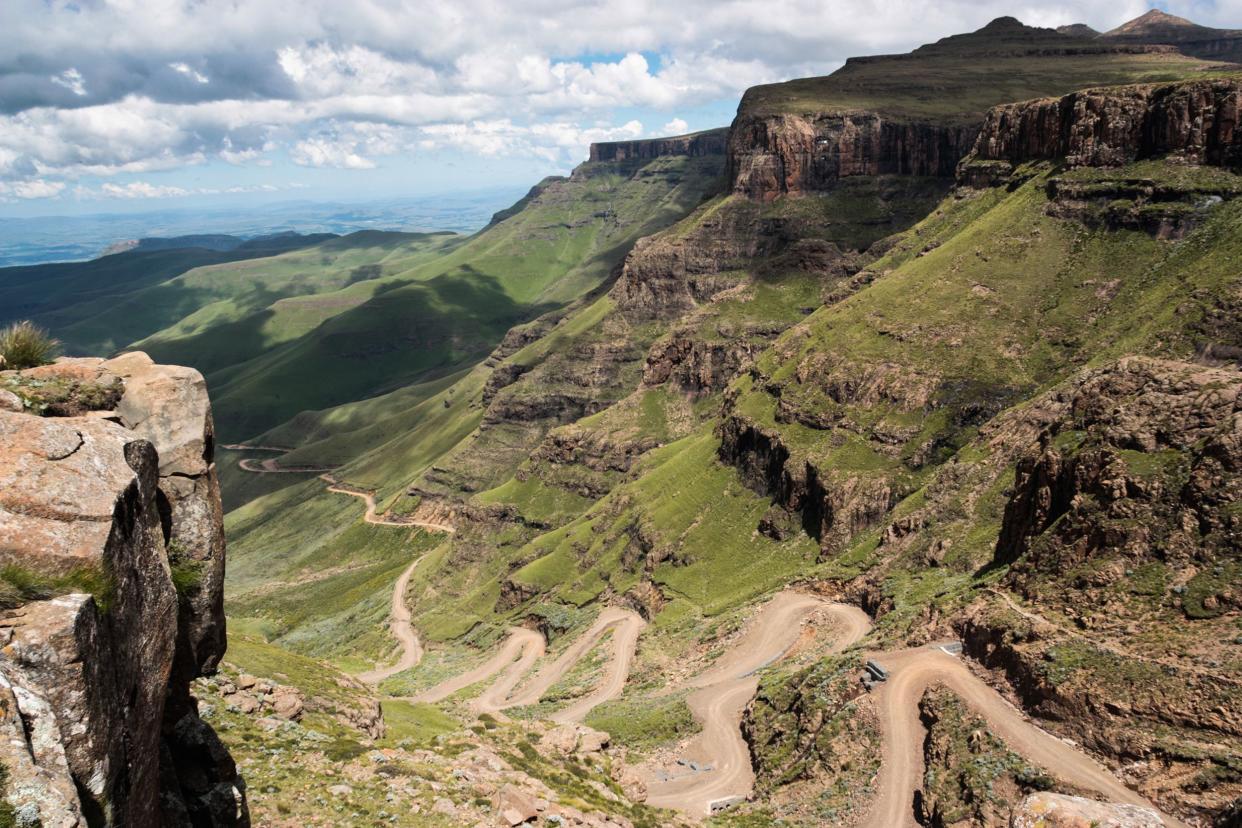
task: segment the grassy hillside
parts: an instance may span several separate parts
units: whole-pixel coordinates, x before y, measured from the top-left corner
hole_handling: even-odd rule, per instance
[[[307,297],[278,302],[224,323],[197,315],[142,342],[162,359],[214,350],[218,342],[229,343],[224,351],[252,358],[209,369],[221,431],[237,437],[251,437],[306,411],[313,411],[377,396],[458,373],[486,356],[510,327],[571,300],[605,281],[635,240],[682,217],[718,185],[723,159],[712,157],[582,165],[572,178],[546,182],[520,210],[467,240],[448,242],[433,258],[371,257],[382,268],[379,277]]]
[[[0,323],[28,318],[55,332],[71,353],[90,354],[109,353],[177,319],[177,310],[184,314],[198,305],[191,296],[172,309],[147,308],[143,302],[133,303],[130,298],[193,269],[214,264],[267,257],[323,242],[329,236],[284,235],[248,242],[224,251],[193,247],[127,251],[88,261],[0,269]]]

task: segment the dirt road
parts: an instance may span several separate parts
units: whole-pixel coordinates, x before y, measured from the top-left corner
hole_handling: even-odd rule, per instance
[[[611,630],[612,636],[605,675],[591,692],[552,716],[552,720],[562,723],[582,720],[595,706],[620,695],[628,678],[639,636],[646,623],[632,611],[615,607],[604,609],[591,627],[584,632],[553,662],[542,669],[515,695],[514,690],[547,650],[542,634],[514,626],[496,654],[478,667],[451,678],[410,699],[414,701],[433,702],[440,701],[463,689],[495,675],[497,679],[473,701],[476,712],[494,714],[513,707],[535,704],[581,660]]]
[[[870,628],[870,619],[857,607],[829,604],[815,596],[785,590],[774,597],[754,617],[739,643],[712,667],[682,685],[699,688],[686,699],[693,715],[702,724],[702,732],[685,748],[683,759],[700,769],[681,771],[676,777],[662,779],[654,773],[649,781],[647,805],[672,808],[696,815],[707,815],[714,801],[736,796],[747,797],[753,789],[754,779],[748,748],[740,733],[741,715],[758,688],[756,671],[786,656],[801,634],[801,621],[818,608],[826,608],[840,628],[831,650],[844,649],[864,637]]]
[[[556,660],[542,669],[516,694],[505,699],[499,709],[535,704],[589,652],[606,632],[613,631],[608,667],[605,677],[593,691],[553,717],[557,721],[579,721],[598,704],[620,695],[628,676],[639,634],[646,623],[633,611],[615,607],[604,609],[591,627],[577,638]]]
[[[614,628],[611,641],[611,650],[607,670],[604,677],[592,692],[552,715],[552,721],[559,723],[580,722],[597,706],[622,694],[632,666],[639,636],[646,623],[637,614],[624,610],[625,616]]]
[[[1128,788],[1092,758],[1059,739],[1037,728],[993,689],[969,671],[962,661],[934,646],[872,655],[888,670],[891,677],[874,691],[883,734],[883,762],[878,781],[878,796],[862,826],[866,828],[894,828],[917,825],[913,817],[913,792],[923,784],[922,744],[926,733],[918,717],[918,703],[926,687],[939,683],[948,687],[987,721],[992,732],[1017,753],[1066,782],[1101,793],[1112,801],[1148,807],[1155,806]],[[1162,814],[1168,826],[1184,825]]]
[[[421,693],[411,697],[411,701],[434,703],[442,700],[465,688],[505,671],[501,678],[484,692],[484,697],[501,690],[500,700],[506,697],[520,678],[545,651],[544,637],[536,632],[525,628],[513,627],[498,652],[478,667],[453,677]],[[481,704],[476,699],[476,707],[482,712],[493,712],[499,709],[499,705]],[[513,683],[504,688],[507,675],[513,673]]]
[[[332,466],[279,466],[279,457],[260,461],[249,458],[239,460],[238,465],[244,471],[261,474],[289,473],[294,474],[315,473],[328,484],[328,491],[362,498],[366,505],[365,522],[376,525],[405,527],[414,526],[435,531],[455,533],[455,528],[444,524],[410,520],[394,520],[377,515],[377,505],[372,493],[341,486],[330,473],[337,468]],[[266,446],[252,446],[237,444],[222,445],[222,448],[240,451],[263,451],[287,454],[291,449]]]
[[[416,666],[421,660],[423,651],[420,640],[411,623],[411,615],[405,600],[405,596],[411,576],[418,565],[424,558],[420,557],[411,563],[403,572],[395,584],[391,600],[390,621],[390,631],[401,647],[402,654],[398,661],[392,665],[360,674],[356,677],[366,683],[374,685],[393,675]]]
[[[373,494],[363,491],[347,488],[337,484],[335,480],[327,475],[321,475],[321,479],[329,483],[328,491],[347,495],[363,499],[366,506],[364,521],[371,524],[378,525],[401,527],[416,527],[453,534],[456,528],[442,524],[410,520],[395,520],[383,517],[377,514],[377,504]]]
[[[238,468],[248,472],[262,474],[286,473],[290,474],[305,473],[313,473],[318,474],[332,471],[335,467],[329,466],[296,466],[288,467],[280,466],[278,462],[280,458],[276,457],[261,461],[250,458],[243,458],[238,461]],[[255,452],[273,452],[282,455],[289,453],[292,449],[270,446],[234,444],[226,444],[219,447],[227,450]]]

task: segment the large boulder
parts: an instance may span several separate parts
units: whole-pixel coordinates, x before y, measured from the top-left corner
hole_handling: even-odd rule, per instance
[[[1096,801],[1080,797],[1044,792],[1031,794],[1014,809],[1010,822],[1011,828],[1163,828],[1166,823],[1152,809],[1126,804],[1116,804]]]

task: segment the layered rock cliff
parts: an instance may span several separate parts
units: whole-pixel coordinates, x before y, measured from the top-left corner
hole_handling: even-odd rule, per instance
[[[1071,166],[1116,166],[1156,156],[1172,155],[1189,163],[1234,167],[1242,165],[1242,81],[1231,79],[1086,90],[1065,96],[997,106],[990,110],[970,155],[962,162],[961,173],[967,177],[991,169],[994,174],[1008,172],[1014,165],[1033,160],[1064,159]]]
[[[733,191],[754,199],[768,201],[784,195],[828,190],[841,178],[890,174],[939,177],[951,177],[958,162],[970,150],[977,133],[977,126],[900,122],[872,112],[825,113],[812,115],[751,115],[742,113],[734,123],[729,135],[728,173]]]
[[[721,128],[687,135],[628,141],[592,143],[589,152],[589,161],[594,162],[612,161],[645,160],[666,156],[684,156],[699,157],[725,154],[728,130]]]
[[[0,372],[7,393],[0,410],[0,584],[4,609],[0,613],[0,725],[7,735],[0,747],[9,775],[5,796],[23,825],[248,825],[244,786],[227,751],[199,716],[188,686],[195,677],[213,672],[226,648],[223,609],[224,543],[211,411],[202,375],[192,369],[157,365],[140,352],[109,360],[75,359],[21,372]],[[55,410],[48,395],[74,401],[72,416],[38,416]]]

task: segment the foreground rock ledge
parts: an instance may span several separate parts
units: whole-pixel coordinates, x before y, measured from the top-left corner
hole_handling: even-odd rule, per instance
[[[1011,828],[1162,828],[1165,824],[1157,814],[1150,809],[1132,805],[1100,802],[1080,797],[1045,792],[1030,795],[1014,810],[1011,820]]]
[[[5,796],[17,810],[20,823],[52,827],[90,824],[232,826],[249,824],[243,785],[225,748],[199,716],[188,686],[196,676],[212,673],[226,649],[222,594],[225,550],[210,405],[202,376],[192,369],[154,364],[144,353],[129,353],[112,360],[68,359],[26,372],[1,372],[9,379],[83,383],[124,389],[110,408],[64,417],[44,417],[0,407],[0,589],[0,760],[10,773]]]

